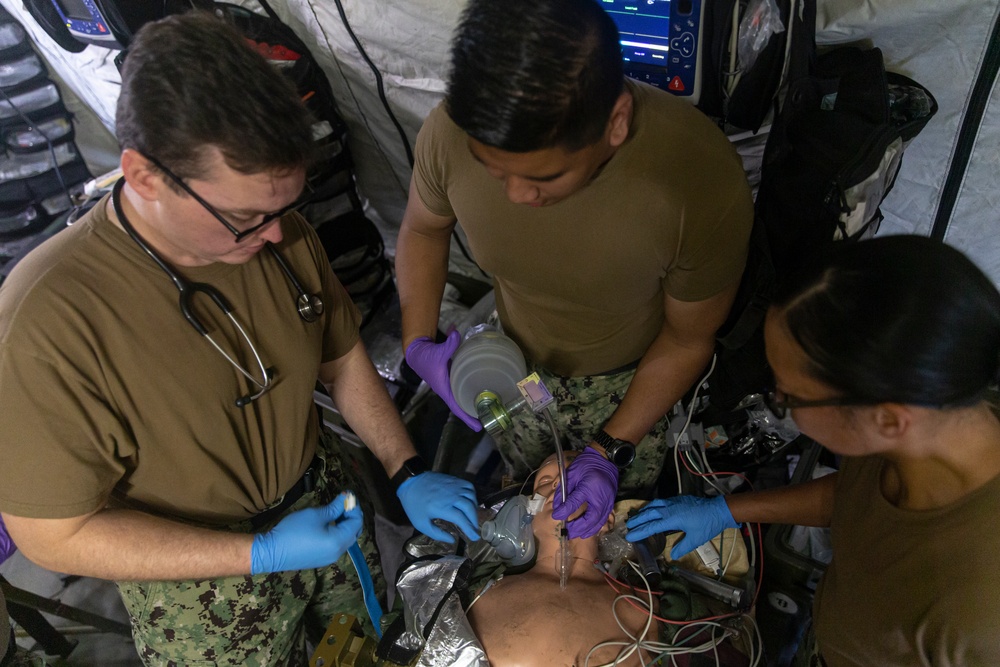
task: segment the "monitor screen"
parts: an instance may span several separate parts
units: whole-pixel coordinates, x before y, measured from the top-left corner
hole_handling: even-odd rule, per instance
[[[617,25],[620,35],[623,61],[627,62],[640,63],[667,67],[670,37],[671,0],[602,0],[602,5]]]
[[[95,18],[89,7],[81,0],[56,0],[62,9],[65,16],[70,19],[88,22],[93,22]]]
[[[599,0],[618,28],[624,73],[629,77],[663,89],[697,104],[700,95],[702,20],[706,0]]]

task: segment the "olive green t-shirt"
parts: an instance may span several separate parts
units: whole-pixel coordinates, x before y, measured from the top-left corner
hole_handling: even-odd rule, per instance
[[[814,621],[818,646],[828,667],[871,666],[888,667],[982,667],[1000,665],[1000,481],[999,476],[957,502],[928,511],[907,511],[890,504],[879,489],[883,460],[875,456],[846,460],[838,475],[831,525],[833,559],[818,588],[814,605]]]
[[[538,209],[508,202],[502,181],[491,177],[467,150],[467,135],[452,122],[442,103],[431,112],[418,135],[414,179],[420,199],[433,214],[456,218],[468,237],[470,249],[479,265],[493,275],[498,310],[505,330],[531,360],[560,375],[575,376],[601,373],[630,364],[641,357],[664,324],[664,292],[681,301],[697,301],[711,297],[739,280],[745,263],[752,216],[752,199],[740,158],[724,135],[708,118],[685,102],[648,85],[626,82],[635,100],[629,137],[591,183],[562,201]]]
[[[332,271],[316,234],[297,213],[281,220],[284,238],[278,247],[307,291],[322,293],[326,311],[318,321],[308,324],[296,314],[295,291],[271,255],[264,250],[243,265],[216,264],[176,270],[188,280],[210,284],[232,303],[232,311],[268,367],[275,368],[274,387],[264,396],[241,409],[234,402],[253,387],[181,315],[178,290],[167,276],[106,214],[107,198],[77,223],[51,238],[18,264],[0,290],[0,510],[14,515],[45,518],[73,517],[110,505],[136,508],[183,520],[220,525],[247,518],[270,505],[299,479],[315,453],[319,429],[312,397],[320,364],[346,354],[359,339],[359,315]],[[194,299],[194,310],[219,345],[255,375],[261,374],[247,345],[219,309],[200,293]]]

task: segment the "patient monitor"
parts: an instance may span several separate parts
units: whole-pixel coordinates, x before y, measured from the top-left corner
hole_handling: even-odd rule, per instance
[[[626,75],[668,91],[693,103],[698,103],[701,90],[702,50],[703,38],[702,29],[705,0],[601,0],[601,4],[617,25],[620,35],[623,62]]]

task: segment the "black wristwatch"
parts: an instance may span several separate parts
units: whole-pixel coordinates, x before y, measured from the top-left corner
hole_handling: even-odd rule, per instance
[[[612,437],[602,429],[593,438],[595,442],[605,449],[606,454],[609,460],[617,466],[620,470],[629,466],[633,461],[635,457],[635,446],[633,443]]]
[[[420,474],[428,471],[428,467],[423,459],[419,456],[414,456],[404,462],[399,471],[391,478],[390,482],[394,491],[398,491],[399,487],[407,480]]]

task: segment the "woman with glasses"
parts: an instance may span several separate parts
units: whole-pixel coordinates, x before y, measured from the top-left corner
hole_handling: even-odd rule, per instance
[[[778,413],[787,410],[802,432],[842,457],[838,472],[804,484],[714,498],[680,497],[655,501],[628,522],[630,540],[670,529],[686,533],[671,554],[676,559],[726,528],[749,522],[830,526],[833,558],[815,594],[813,625],[821,665],[1000,665],[1000,589],[997,572],[1000,532],[1000,422],[987,393],[995,388],[1000,364],[1000,294],[987,277],[960,252],[924,237],[896,236],[844,246],[827,260],[802,269],[776,296],[765,323],[766,352],[777,382],[771,402]]]

